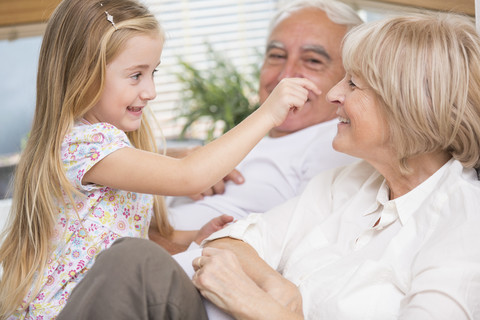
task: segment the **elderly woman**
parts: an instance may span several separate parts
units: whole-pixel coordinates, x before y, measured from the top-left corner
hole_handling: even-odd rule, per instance
[[[201,256],[192,261],[196,272],[192,280],[201,294],[238,319],[360,319],[480,319],[480,186],[475,169],[480,166],[480,39],[468,18],[450,14],[421,14],[405,17],[396,17],[360,26],[350,32],[344,41],[343,58],[346,75],[328,94],[328,99],[338,105],[338,132],[333,142],[334,149],[364,159],[355,164],[325,173],[314,178],[301,196],[264,214],[253,214],[212,235]]]

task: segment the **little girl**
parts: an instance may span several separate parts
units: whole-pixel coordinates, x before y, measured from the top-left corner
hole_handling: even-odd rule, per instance
[[[160,62],[164,35],[156,19],[146,8],[135,0],[64,0],[53,13],[46,30],[40,54],[38,74],[36,111],[30,137],[17,169],[10,221],[0,249],[0,261],[3,268],[3,277],[0,283],[0,318],[52,319],[61,311],[71,292],[92,266],[99,253],[109,248],[116,239],[124,237],[146,238],[152,216],[162,235],[171,235],[172,231],[162,207],[162,198],[152,195],[187,195],[200,192],[225,176],[271,128],[282,123],[288,113],[302,107],[310,92],[320,94],[315,85],[306,79],[290,79],[282,81],[263,105],[243,122],[222,137],[182,159],[169,158],[156,153],[156,144],[144,113],[148,101],[156,97],[153,75]]]

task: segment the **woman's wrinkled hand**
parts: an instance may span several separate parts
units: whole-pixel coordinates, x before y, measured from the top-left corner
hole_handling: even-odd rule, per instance
[[[225,311],[233,315],[237,318],[255,318],[259,317],[263,319],[266,314],[274,316],[278,311],[286,315],[292,312],[294,319],[303,319],[302,304],[301,294],[295,285],[278,274],[278,278],[266,282],[267,290],[262,289],[245,273],[236,255],[229,250],[221,249],[210,247],[205,247],[202,252],[202,256],[195,258],[192,263],[195,273],[192,280],[194,284],[203,296]],[[286,313],[282,311],[286,309]]]
[[[273,276],[265,281],[265,282],[262,286],[263,289],[279,303],[283,306],[287,308],[291,311],[299,314],[303,314],[302,298],[299,290],[296,285],[291,282],[278,274],[278,276]]]
[[[207,247],[203,249],[202,256],[195,258],[192,263],[195,273],[192,280],[195,285],[203,296],[225,311],[231,312],[232,308],[237,308],[236,304],[241,304],[245,296],[248,296],[252,290],[257,290],[259,289],[253,281],[244,272],[235,254],[228,250]]]

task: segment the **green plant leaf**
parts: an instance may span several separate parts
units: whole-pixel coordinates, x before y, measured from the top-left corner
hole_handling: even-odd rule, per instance
[[[258,81],[259,71],[258,63],[252,66],[253,74],[249,77],[240,73],[231,61],[214,51],[207,43],[207,56],[212,62],[212,66],[205,70],[201,70],[192,64],[178,58],[182,70],[175,75],[182,86],[182,90],[178,117],[186,120],[179,137],[184,138],[192,127],[201,119],[209,119],[211,124],[206,127],[207,141],[215,138],[216,125],[221,121],[225,124],[222,133],[231,129],[259,107],[256,89]]]

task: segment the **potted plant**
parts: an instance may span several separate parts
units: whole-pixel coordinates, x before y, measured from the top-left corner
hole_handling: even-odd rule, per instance
[[[186,120],[179,137],[184,138],[190,128],[201,120],[207,120],[206,124],[207,142],[232,128],[240,122],[259,106],[257,94],[259,71],[258,66],[253,66],[253,74],[249,77],[240,73],[234,65],[224,57],[213,51],[211,47],[207,45],[207,55],[212,62],[212,67],[201,71],[192,64],[179,58],[179,63],[183,68],[182,72],[176,74],[179,81],[184,85],[180,102],[180,117]]]

